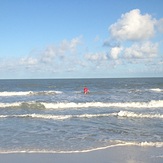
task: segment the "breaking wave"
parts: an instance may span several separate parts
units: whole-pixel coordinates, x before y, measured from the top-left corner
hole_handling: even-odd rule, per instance
[[[153,88],[149,90],[152,90],[150,91],[159,92],[163,92],[163,89],[157,88]]]
[[[50,108],[48,109],[53,108],[55,109],[60,108],[78,108],[95,107],[111,107],[128,108],[152,108],[163,107],[163,100],[155,101],[154,99],[153,101],[147,102],[132,102],[116,103],[110,103],[98,102],[94,102],[78,103],[71,102],[69,103],[40,103],[42,104],[46,107],[44,108]]]
[[[163,115],[161,114],[151,114],[153,113],[147,114],[137,113],[126,111],[121,111],[116,115],[120,117],[124,117],[139,118],[163,118]]]
[[[52,103],[44,102],[37,102],[33,101],[29,102],[23,102],[5,103],[0,103],[0,108],[13,107],[21,107],[38,108],[55,109],[78,108],[99,107],[99,108],[101,107],[110,108],[108,107],[126,108],[156,108],[163,107],[163,100],[157,100],[159,101],[153,100],[149,102],[127,102],[121,103],[123,102],[114,103],[96,102],[87,102],[83,103],[67,102]]]
[[[151,114],[153,113],[145,114],[132,112],[126,111],[120,111],[118,112],[102,114],[89,114],[73,115],[61,115],[45,114],[30,114],[14,115],[0,115],[0,118],[33,118],[46,119],[61,120],[75,118],[93,118],[104,117],[115,116],[120,117],[137,118],[161,118],[162,120],[163,116],[162,114]]]

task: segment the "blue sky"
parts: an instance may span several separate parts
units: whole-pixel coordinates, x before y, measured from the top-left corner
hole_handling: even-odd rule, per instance
[[[11,78],[92,78],[96,77],[101,78],[139,77],[163,77],[163,12],[162,8],[163,4],[163,0],[84,0],[27,0],[0,0],[0,79]]]

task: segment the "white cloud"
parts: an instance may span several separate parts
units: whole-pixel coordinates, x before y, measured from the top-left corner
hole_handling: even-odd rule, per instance
[[[109,55],[115,63],[119,60],[122,59],[122,63],[138,63],[146,64],[150,62],[154,62],[154,61],[159,55],[158,51],[159,47],[159,45],[156,41],[155,44],[152,39],[158,35],[155,35],[156,32],[163,32],[163,19],[158,20],[154,18],[149,14],[141,14],[140,10],[138,9],[134,9],[122,15],[120,19],[109,27],[110,35],[111,33],[110,39],[104,42],[104,45],[110,47],[110,53]],[[137,60],[137,59],[141,59],[142,60]]]
[[[36,52],[36,51],[28,56],[26,56],[19,58],[10,60],[8,59],[1,61],[1,65],[0,67],[3,69],[6,67],[4,66],[8,67],[8,70],[17,71],[18,73],[18,70],[22,71],[24,70],[30,72],[37,72],[41,73],[50,72],[54,72],[67,71],[70,69],[71,71],[76,69],[77,66],[80,66],[79,61],[77,50],[77,47],[80,45],[81,41],[81,37],[76,37],[78,38],[74,38],[71,40],[64,40],[58,45],[52,45],[45,48],[45,50]],[[80,62],[82,65],[81,61]]]
[[[4,74],[5,77],[5,72],[13,75],[18,76],[18,74],[23,75],[36,78],[39,76],[43,76],[47,77],[55,74],[60,76],[60,74],[69,73],[77,73],[79,69],[84,67],[88,64],[83,62],[85,61],[83,57],[83,56],[78,50],[79,45],[81,45],[82,41],[82,37],[80,36],[69,40],[64,40],[57,44],[50,45],[48,46],[43,50],[34,51],[28,55],[17,58],[4,58],[0,60],[0,72]]]
[[[159,32],[163,33],[163,18],[157,21],[157,27]]]
[[[148,14],[143,15],[141,14],[139,9],[134,9],[136,10],[131,10],[130,12],[123,14],[119,20],[114,24],[109,27],[109,31],[111,32],[112,37],[118,40],[125,41],[125,40],[136,41],[148,39],[154,36],[155,32],[154,29],[155,23],[156,25],[156,20],[154,19]]]
[[[124,52],[124,57],[127,58],[145,59],[156,57],[158,52],[158,45],[157,43],[153,43],[148,41],[149,42],[144,42],[143,44],[135,43],[130,47],[125,49]]]
[[[64,53],[68,51],[74,52],[79,44],[81,43],[81,37],[76,37],[78,38],[73,38],[73,39],[69,41],[65,40],[63,40],[60,44],[58,48],[59,48],[59,52],[58,50],[59,53]]]
[[[75,52],[78,46],[81,42],[81,37],[76,37],[78,38],[73,38],[73,39],[69,41],[67,40],[63,40],[58,46],[54,45],[49,46],[43,51],[42,52],[40,60],[45,63],[49,63],[54,62],[55,58],[56,60],[59,59],[64,59],[68,53],[72,53],[71,54]]]
[[[40,61],[44,63],[48,63],[53,62],[53,59],[57,56],[58,52],[57,53],[58,50],[59,49],[52,45],[47,47],[46,48],[42,53],[40,57]]]
[[[91,54],[91,53],[85,55],[85,58],[90,61],[97,62],[106,61],[108,58],[106,54],[107,53],[101,52],[99,53],[95,53]]]
[[[122,47],[113,47],[112,49],[111,47],[110,56],[112,59],[118,59],[119,55],[123,49]]]
[[[30,57],[25,57],[27,58],[21,58],[19,63],[22,65],[36,65],[38,63],[38,59]]]

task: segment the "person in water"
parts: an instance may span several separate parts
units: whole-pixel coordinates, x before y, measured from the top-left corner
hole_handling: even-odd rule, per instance
[[[90,91],[89,90],[85,85],[84,90],[84,94],[86,94]]]

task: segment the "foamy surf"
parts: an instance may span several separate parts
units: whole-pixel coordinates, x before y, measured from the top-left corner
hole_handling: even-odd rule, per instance
[[[0,96],[4,97],[13,96],[27,96],[42,95],[50,95],[61,94],[64,92],[60,91],[21,91],[13,92],[3,91],[5,92],[0,92]]]
[[[105,114],[89,114],[73,115],[61,115],[45,114],[34,114],[36,113],[31,114],[11,115],[0,115],[0,118],[29,118],[42,119],[46,119],[61,120],[75,118],[94,118],[107,117],[114,116],[118,117],[135,118],[157,118],[162,119],[163,117],[163,115],[159,114],[155,114],[149,113],[151,114],[145,114],[126,111],[120,111],[118,112],[111,113]]]
[[[151,114],[153,113],[149,114],[145,114],[139,113],[140,114],[136,113],[127,111],[120,111],[117,115],[120,117],[137,118],[163,118],[163,115],[159,114]]]
[[[22,92],[21,91],[19,92],[9,92],[3,91],[5,92],[0,92],[0,96],[7,96],[5,97],[10,96],[25,96],[33,94],[33,92],[32,91],[28,91],[24,92],[26,91]]]
[[[98,102],[94,102],[78,103],[71,102],[67,103],[48,103],[42,102],[41,105],[42,103],[45,107],[46,108],[50,108],[48,109],[53,108],[55,109],[60,108],[79,108],[96,107],[110,107],[127,108],[152,108],[163,107],[163,100],[159,100],[157,101],[153,100],[149,102],[132,102],[116,103],[110,103]]]
[[[152,90],[150,91],[159,92],[163,92],[163,89],[157,88],[153,88],[149,90]]]
[[[60,102],[56,103],[44,102],[37,102],[33,101],[27,102],[23,102],[5,103],[0,103],[0,108],[11,107],[17,107],[24,106],[28,107],[32,106],[32,108],[36,107],[37,108],[41,107],[41,106],[46,108],[47,109],[57,109],[76,108],[80,108],[97,107],[101,108],[99,107],[109,108],[109,107],[126,108],[154,108],[163,107],[163,100],[157,100],[159,101],[153,100],[149,102],[135,102],[113,103],[95,102],[76,103],[74,102]]]
[[[42,149],[27,149],[21,150],[23,149],[17,150],[0,150],[0,154],[4,154],[21,153],[61,153],[65,154],[78,153],[84,153],[91,152],[95,151],[102,150],[110,148],[119,147],[128,146],[132,146],[149,147],[153,147],[162,148],[163,146],[163,142],[130,142],[126,141],[126,142],[124,141],[117,140],[113,141],[110,141],[110,145],[98,147],[94,148],[74,150],[50,150],[44,149],[46,150]]]

